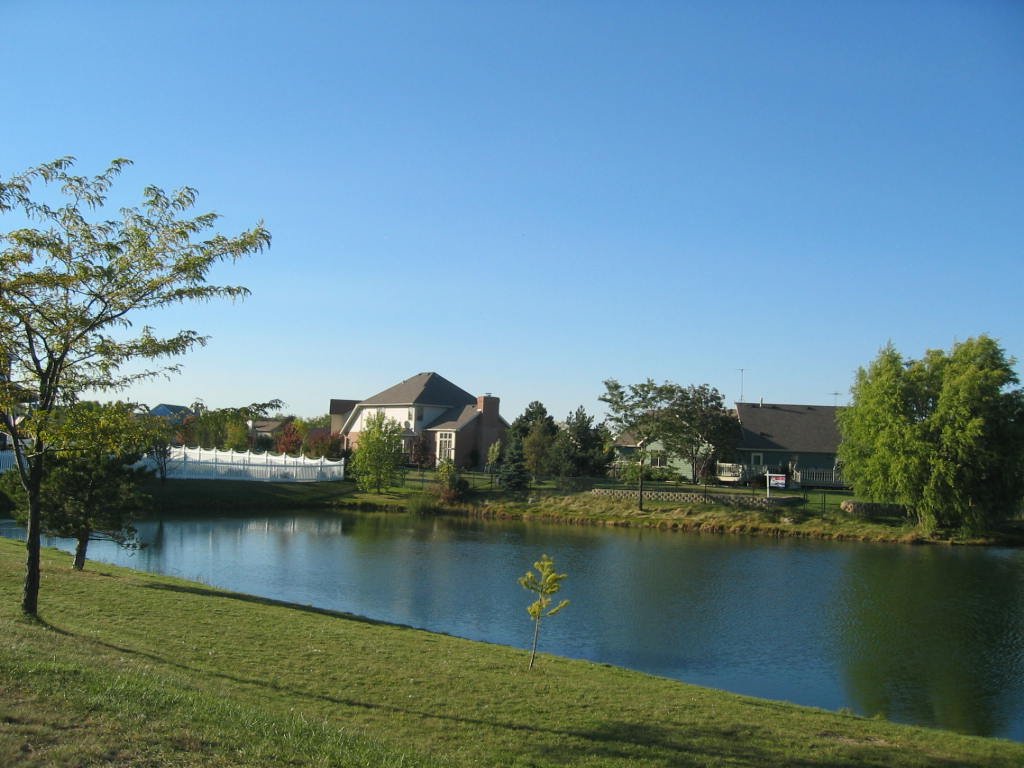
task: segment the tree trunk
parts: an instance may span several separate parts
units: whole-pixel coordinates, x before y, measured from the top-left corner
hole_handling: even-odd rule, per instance
[[[536,654],[536,651],[538,643],[541,619],[539,618],[535,620],[535,629],[533,638],[531,654],[528,671],[532,671]]]
[[[29,490],[29,512],[26,541],[27,559],[22,605],[23,614],[33,617],[37,615],[38,595],[40,587],[41,517],[39,495],[37,490],[34,494]]]
[[[86,559],[86,554],[90,536],[90,531],[86,530],[82,530],[78,532],[73,568],[79,571],[83,571]]]

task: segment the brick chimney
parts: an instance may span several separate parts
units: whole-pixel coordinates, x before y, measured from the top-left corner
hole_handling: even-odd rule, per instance
[[[490,392],[477,397],[477,411],[483,414],[483,420],[485,424],[490,425],[496,423],[498,419],[500,399],[491,395]]]

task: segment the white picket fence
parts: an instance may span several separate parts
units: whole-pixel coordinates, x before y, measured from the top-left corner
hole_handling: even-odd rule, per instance
[[[338,480],[344,480],[344,460],[310,459],[302,456],[296,457],[280,454],[225,451],[212,449],[172,447],[167,466],[167,477],[173,479],[259,480],[273,482],[312,482]],[[14,451],[10,450],[0,451],[0,474],[15,467]],[[148,457],[135,464],[156,471],[156,463]]]
[[[344,460],[311,459],[301,456],[291,456],[284,454],[241,452],[211,449],[180,447],[171,447],[167,467],[167,479],[257,480],[275,482],[312,482],[344,479]],[[156,463],[147,457],[141,462],[151,469],[156,469]]]

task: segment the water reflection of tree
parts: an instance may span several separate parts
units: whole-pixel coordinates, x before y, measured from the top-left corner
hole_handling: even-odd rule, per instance
[[[1024,698],[1024,610],[1024,571],[1018,558],[985,551],[952,551],[935,548],[901,549],[865,547],[852,554],[846,568],[847,587],[843,604],[837,606],[846,692],[859,711],[981,735],[1008,735],[1021,721]]]

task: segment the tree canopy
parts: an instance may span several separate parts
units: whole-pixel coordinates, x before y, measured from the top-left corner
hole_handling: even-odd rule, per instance
[[[147,471],[131,467],[147,452],[163,425],[160,419],[137,414],[132,404],[80,402],[54,413],[45,429],[47,445],[60,446],[47,460],[41,490],[42,529],[49,535],[68,537],[76,541],[74,569],[84,569],[88,544],[91,540],[106,539],[125,545],[134,544],[134,518],[148,503],[148,497],[139,489],[138,481]],[[6,473],[4,484],[16,483],[21,492],[13,495],[24,498],[25,492],[14,473]],[[16,515],[22,523],[27,516],[27,505],[22,505]]]
[[[724,404],[724,398],[717,389],[706,384],[674,388],[661,427],[661,439],[666,449],[684,458],[690,463],[693,481],[698,481],[711,470],[715,462],[734,448],[739,438],[739,425],[735,418],[729,414]]]
[[[553,461],[560,475],[574,478],[604,476],[613,458],[612,438],[605,424],[594,424],[594,417],[588,414],[582,405],[575,410],[571,412],[557,434],[553,448]]]
[[[640,485],[640,509],[643,501],[643,460],[652,443],[659,440],[667,452],[686,458],[691,464],[695,481],[705,473],[714,461],[733,446],[738,437],[737,423],[725,409],[722,394],[707,384],[683,386],[667,381],[659,385],[649,378],[638,384],[623,386],[616,379],[605,380],[606,393],[598,398],[609,406],[608,421],[619,434],[628,433],[635,442],[640,463],[638,478]]]
[[[40,489],[47,447],[38,428],[56,406],[73,403],[83,391],[119,389],[139,380],[178,370],[170,360],[206,343],[208,338],[190,329],[160,337],[150,325],[134,329],[132,318],[137,312],[171,306],[182,302],[242,298],[249,292],[243,287],[208,283],[209,270],[222,261],[234,261],[268,247],[271,234],[260,224],[233,237],[214,232],[218,218],[213,212],[190,216],[198,193],[188,186],[169,193],[153,185],[144,188],[141,206],[121,208],[113,219],[101,218],[112,183],[130,161],[115,159],[103,173],[93,177],[73,175],[74,158],[64,157],[0,180],[0,214],[11,217],[17,227],[0,234],[0,406],[5,428],[15,439],[18,472],[28,495],[27,560],[23,612],[36,614],[39,584]],[[20,426],[16,417],[30,408],[35,417]],[[138,361],[144,364],[126,371],[126,364]]]
[[[837,415],[842,438],[839,454],[845,476],[858,496],[873,501],[903,504],[925,529],[956,527],[977,533],[1017,512],[1024,494],[1024,391],[1018,388],[1012,360],[992,338],[984,335],[955,344],[950,352],[930,349],[921,360],[906,359],[889,343],[868,367],[859,369],[852,390],[852,403]]]
[[[359,434],[353,460],[353,468],[359,487],[365,490],[374,490],[379,493],[392,484],[403,459],[402,428],[397,421],[386,417],[385,413],[381,411],[365,417],[363,427]]]
[[[514,420],[508,429],[517,435],[520,440],[525,440],[530,431],[535,428],[541,433],[552,439],[558,431],[553,417],[548,412],[545,406],[539,401],[532,401],[526,407],[523,413]]]

